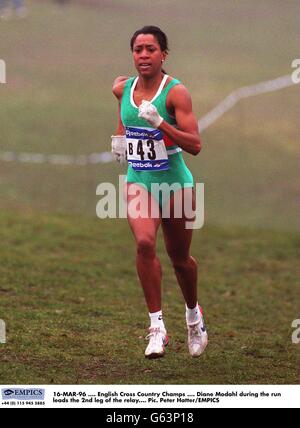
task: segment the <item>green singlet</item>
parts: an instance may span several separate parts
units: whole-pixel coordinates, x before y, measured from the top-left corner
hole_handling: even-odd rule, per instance
[[[121,103],[121,119],[126,131],[127,152],[128,160],[127,183],[135,183],[144,187],[155,197],[161,208],[169,199],[171,194],[180,189],[194,187],[194,179],[183,158],[181,148],[177,145],[167,136],[158,129],[152,128],[146,120],[138,117],[139,109],[135,104],[133,94],[139,78],[132,77],[128,79],[125,85]],[[176,119],[170,116],[166,107],[166,101],[168,93],[175,85],[180,84],[180,80],[174,79],[164,87],[169,76],[165,75],[161,83],[159,90],[151,102],[157,109],[161,117],[171,125],[177,127]]]

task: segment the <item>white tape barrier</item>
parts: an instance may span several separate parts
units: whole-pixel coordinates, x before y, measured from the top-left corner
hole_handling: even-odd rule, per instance
[[[242,99],[270,92],[276,91],[295,85],[290,74],[273,80],[262,82],[252,86],[244,87],[234,91],[212,110],[199,120],[198,124],[200,132],[205,130],[214,123],[237,104]],[[111,152],[95,153],[88,155],[48,155],[36,153],[26,153],[4,152],[0,152],[0,161],[40,164],[48,163],[54,165],[78,165],[103,164],[111,162],[114,160]]]
[[[48,155],[36,153],[26,153],[4,152],[0,153],[0,160],[7,162],[31,163],[34,164],[43,164],[48,163],[54,165],[79,165],[81,166],[93,164],[103,164],[112,162],[114,158],[113,157],[111,152],[95,153],[88,155],[80,155],[76,156],[68,155]]]
[[[233,92],[228,96],[219,104],[211,111],[198,121],[200,133],[205,130],[214,123],[220,118],[228,111],[234,107],[240,100],[254,96],[266,93],[273,92],[295,85],[292,79],[292,75],[286,75],[276,79],[268,81],[262,82],[258,84],[246,87],[243,87]]]

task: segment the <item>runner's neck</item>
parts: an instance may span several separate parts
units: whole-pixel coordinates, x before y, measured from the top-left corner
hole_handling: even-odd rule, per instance
[[[140,90],[143,92],[148,92],[146,91],[152,92],[155,87],[156,89],[156,93],[159,88],[163,79],[164,79],[165,75],[166,74],[161,73],[159,75],[149,79],[148,79],[143,78],[145,77],[139,76],[136,89]]]

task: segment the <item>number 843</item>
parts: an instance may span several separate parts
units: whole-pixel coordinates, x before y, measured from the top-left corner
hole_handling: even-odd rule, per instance
[[[148,150],[147,154],[144,150],[145,145],[144,145],[142,140],[139,140],[137,144],[137,150],[136,155],[140,156],[141,160],[144,161],[146,156],[148,160],[156,160],[156,156],[157,157],[153,140],[147,140],[146,143]],[[129,143],[128,146],[128,154],[131,156],[135,155],[134,151],[134,147],[133,143]]]

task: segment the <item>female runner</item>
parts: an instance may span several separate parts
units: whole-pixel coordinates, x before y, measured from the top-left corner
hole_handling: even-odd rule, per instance
[[[186,88],[176,79],[167,75],[162,67],[168,53],[168,41],[166,36],[157,26],[147,26],[134,33],[130,44],[134,62],[138,76],[131,78],[121,76],[116,79],[113,85],[113,93],[118,100],[119,108],[117,135],[112,136],[112,151],[117,161],[122,162],[128,160],[127,182],[125,191],[128,207],[136,194],[138,188],[140,201],[158,209],[161,215],[163,207],[168,204],[170,216],[152,216],[153,210],[149,208],[146,215],[140,216],[133,215],[128,208],[128,220],[136,242],[136,261],[137,271],[144,293],[150,316],[149,343],[145,352],[147,358],[163,357],[168,343],[167,331],[163,320],[161,291],[162,271],[160,261],[156,254],[156,244],[158,228],[162,226],[166,249],[171,261],[186,304],[186,321],[188,333],[188,348],[191,355],[196,358],[203,353],[208,343],[208,337],[201,308],[198,303],[197,292],[197,262],[190,254],[193,229],[186,229],[186,218],[184,214],[179,218],[175,215],[178,192],[182,193],[182,201],[190,200],[195,208],[194,180],[182,157],[182,150],[196,156],[202,150],[196,117],[193,112],[191,97]],[[153,192],[153,184],[178,185],[177,190],[167,196],[162,192]]]

